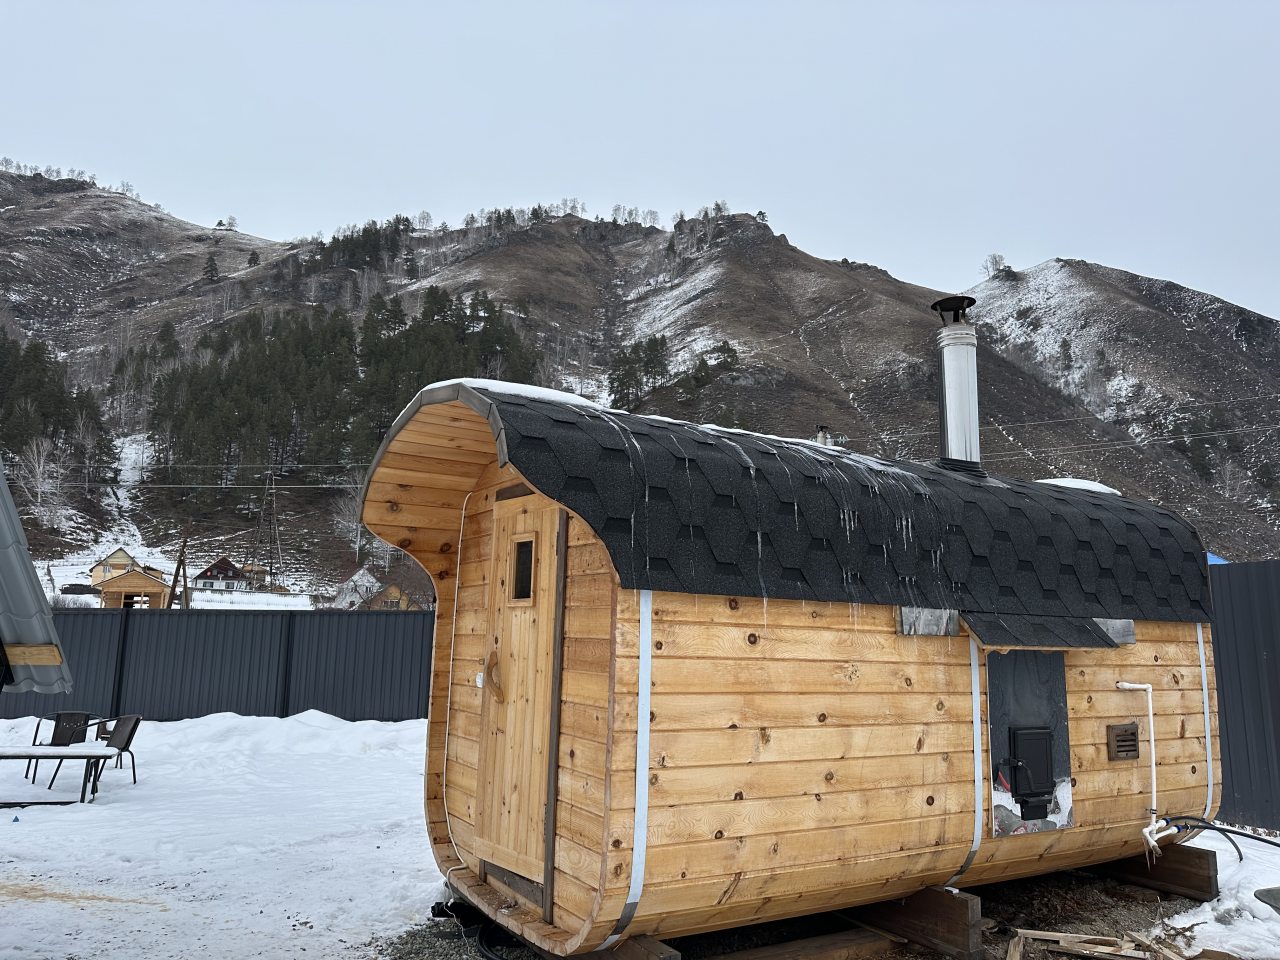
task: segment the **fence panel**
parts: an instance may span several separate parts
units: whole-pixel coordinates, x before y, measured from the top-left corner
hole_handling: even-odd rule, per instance
[[[77,610],[55,612],[54,622],[73,673],[72,695],[7,694],[0,698],[0,718],[43,715],[62,709],[85,709],[104,716],[133,712],[157,720],[181,719],[222,712],[281,717],[313,708],[349,720],[399,720],[425,717],[429,700],[433,612]]]
[[[72,692],[68,694],[40,694],[36,693],[6,694],[0,697],[0,717],[11,718],[46,715],[59,710],[85,710],[101,716],[111,716],[114,704],[114,693],[118,677],[121,638],[128,611],[120,610],[54,610],[53,621],[72,675]]]
[[[294,615],[286,712],[291,714],[313,709],[351,720],[398,720],[425,717],[428,702],[434,613],[428,612],[320,612]]]
[[[140,714],[149,719],[170,720],[197,717],[219,712],[271,716],[280,715],[286,688],[286,640],[290,613],[282,611],[136,611],[129,620],[124,653],[123,681],[119,693],[119,713]]]
[[[1280,705],[1275,702],[1280,692],[1280,560],[1211,566],[1214,614],[1214,657],[1216,665],[1221,749],[1223,756],[1223,798],[1218,818],[1227,821],[1280,830]]]

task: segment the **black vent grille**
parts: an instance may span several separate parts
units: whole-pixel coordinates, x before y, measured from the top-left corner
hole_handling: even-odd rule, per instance
[[[1139,742],[1139,729],[1137,723],[1107,725],[1108,759],[1112,761],[1138,759],[1140,755]]]

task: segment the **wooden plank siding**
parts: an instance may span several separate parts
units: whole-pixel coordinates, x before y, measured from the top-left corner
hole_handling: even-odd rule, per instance
[[[972,842],[974,808],[969,637],[900,637],[895,608],[655,593],[653,599],[648,836],[644,894],[628,933],[676,935],[871,902],[950,880],[964,862]],[[1207,783],[1200,676],[1194,624],[1138,624],[1135,646],[1065,652],[1076,828],[1003,838],[992,837],[985,661],[981,650],[984,828],[979,853],[959,883],[966,885],[1122,857],[1139,849],[1149,796],[1144,697],[1114,689],[1118,679],[1155,685],[1161,808],[1170,812],[1202,814]],[[610,770],[606,899],[625,894],[631,867],[635,681],[638,667],[639,594],[623,590],[619,596],[613,727],[617,741]],[[1140,720],[1143,749],[1138,761],[1107,761],[1106,724]],[[1220,790],[1220,762],[1214,758],[1215,796]]]

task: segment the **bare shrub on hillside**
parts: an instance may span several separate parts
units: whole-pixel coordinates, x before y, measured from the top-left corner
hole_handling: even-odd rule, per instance
[[[64,504],[62,485],[65,469],[55,443],[47,437],[39,436],[29,441],[22,449],[16,460],[14,474],[19,490],[28,503],[42,519]]]
[[[990,279],[1002,271],[1006,269],[1008,265],[1004,256],[997,253],[992,253],[987,255],[982,262],[981,267],[987,279]]]
[[[331,515],[336,529],[340,536],[354,547],[355,557],[358,563],[363,540],[364,528],[362,519],[363,511],[363,502],[359,485],[354,484],[342,492],[333,501]]]

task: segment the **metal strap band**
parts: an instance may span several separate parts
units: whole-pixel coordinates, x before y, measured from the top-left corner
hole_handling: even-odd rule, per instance
[[[970,637],[970,648],[972,723],[974,746],[974,829],[971,847],[965,860],[957,872],[947,882],[948,886],[954,884],[967,870],[975,858],[981,842],[984,818],[984,796],[985,788],[983,764],[983,744],[981,720],[981,692],[978,643],[975,638]]]
[[[633,846],[630,882],[626,903],[611,934],[601,945],[600,950],[612,946],[621,936],[634,917],[642,894],[647,850],[649,740],[650,732],[652,656],[652,591],[643,589],[640,593],[639,657],[638,677]]]
[[[448,676],[448,685],[446,691],[444,745],[440,802],[444,808],[446,831],[455,857],[460,865],[464,863],[455,841],[447,804],[449,763],[448,756],[453,681],[454,653],[456,641],[457,605],[459,594],[463,543],[467,507],[474,489],[464,498],[460,513],[460,523],[457,548],[455,555],[455,591],[451,622]],[[431,707],[431,695],[428,699],[428,725],[437,720]],[[433,626],[432,645],[433,655],[436,648],[437,628]]]
[[[1206,760],[1207,782],[1206,802],[1203,816],[1208,819],[1213,807],[1213,783],[1214,779],[1212,730],[1211,723],[1209,690],[1205,647],[1202,623],[1197,622],[1196,626],[1202,689],[1203,711],[1206,746]]]

